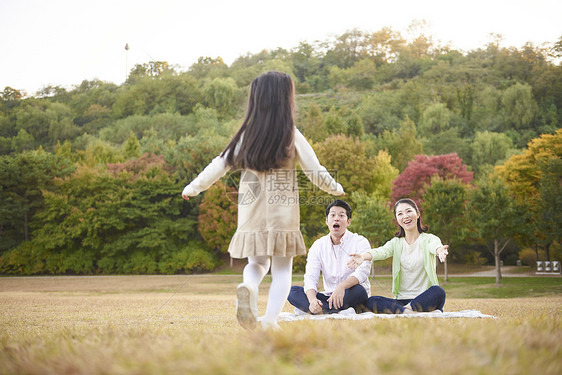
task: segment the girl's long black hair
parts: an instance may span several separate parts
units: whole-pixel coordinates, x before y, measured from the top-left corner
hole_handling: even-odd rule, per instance
[[[281,72],[271,71],[256,77],[251,83],[246,116],[241,126],[221,155],[226,157],[226,162],[230,167],[260,171],[280,168],[294,153],[295,105],[295,93],[293,81],[289,75]],[[236,146],[240,141],[239,149],[235,152]]]

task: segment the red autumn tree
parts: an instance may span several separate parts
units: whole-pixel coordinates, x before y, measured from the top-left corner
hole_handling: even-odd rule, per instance
[[[391,198],[393,202],[401,198],[407,197],[412,199],[421,205],[426,188],[431,185],[431,180],[433,176],[438,176],[443,179],[457,179],[468,185],[473,179],[473,172],[468,171],[461,158],[456,153],[432,156],[420,155],[416,155],[413,160],[409,162],[405,170],[394,180]]]

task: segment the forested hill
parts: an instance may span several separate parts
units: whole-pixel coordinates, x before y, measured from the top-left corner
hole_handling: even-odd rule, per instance
[[[32,96],[6,86],[0,97],[0,273],[21,274],[62,273],[158,273],[190,272],[214,269],[220,262],[236,223],[235,174],[188,203],[180,198],[181,189],[221,151],[240,124],[251,79],[265,71],[277,70],[292,74],[297,88],[298,126],[312,144],[322,163],[337,174],[357,210],[354,229],[370,238],[373,246],[393,236],[392,216],[386,207],[391,200],[403,195],[415,196],[428,213],[449,201],[452,208],[448,223],[460,229],[456,231],[439,222],[443,209],[427,220],[460,247],[451,259],[461,262],[490,262],[485,246],[498,241],[482,227],[471,227],[465,213],[481,214],[490,207],[480,207],[476,192],[508,197],[515,221],[501,234],[506,246],[497,256],[517,258],[528,248],[533,256],[557,256],[560,246],[560,212],[551,209],[562,206],[557,178],[561,177],[562,74],[562,38],[549,49],[528,44],[519,48],[502,48],[497,41],[466,53],[435,44],[430,36],[422,35],[408,42],[397,31],[385,28],[372,34],[355,29],[325,42],[303,42],[291,50],[279,49],[241,56],[229,66],[219,58],[201,57],[184,72],[164,60],[135,66],[122,86],[100,81],[84,81],[70,90],[50,85]],[[308,243],[323,232],[322,205],[329,199],[302,182],[301,193],[301,226]]]

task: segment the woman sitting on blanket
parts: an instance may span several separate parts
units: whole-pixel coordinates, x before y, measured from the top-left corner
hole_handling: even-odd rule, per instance
[[[406,198],[397,201],[394,206],[394,213],[399,229],[394,238],[380,247],[361,254],[351,254],[352,259],[348,263],[349,268],[356,268],[366,260],[382,260],[393,256],[392,270],[394,299],[378,296],[370,297],[365,304],[368,309],[376,313],[385,313],[398,314],[418,312],[429,312],[438,310],[442,312],[446,297],[445,292],[438,284],[435,260],[436,254],[443,263],[448,253],[448,245],[443,245],[437,236],[427,233],[427,226],[422,225],[419,209],[413,200]]]

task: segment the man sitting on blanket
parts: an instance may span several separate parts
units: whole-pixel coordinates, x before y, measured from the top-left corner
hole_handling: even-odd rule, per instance
[[[370,284],[369,280],[370,262],[366,261],[355,269],[350,269],[347,265],[350,259],[350,254],[366,252],[370,250],[370,244],[366,238],[351,232],[347,228],[351,222],[351,208],[348,203],[342,200],[336,199],[326,208],[326,223],[329,229],[329,234],[315,241],[308,253],[304,278],[304,288],[300,286],[292,286],[288,299],[291,304],[296,307],[295,314],[299,315],[307,313],[318,314],[336,313],[347,314],[355,314],[354,306],[362,305],[370,295]],[[322,272],[324,292],[317,292],[320,272]]]

